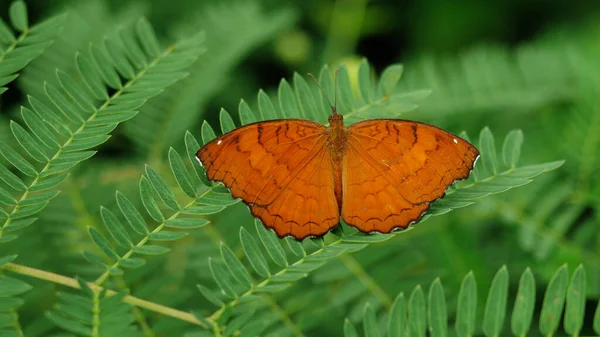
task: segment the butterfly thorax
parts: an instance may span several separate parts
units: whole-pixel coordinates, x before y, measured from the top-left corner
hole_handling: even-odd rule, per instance
[[[339,205],[341,206],[342,198],[342,194],[341,169],[344,156],[348,146],[348,130],[344,125],[342,115],[337,113],[334,108],[333,113],[329,118],[329,122],[330,124],[325,131],[327,137],[326,139],[326,143],[332,162],[335,194]]]

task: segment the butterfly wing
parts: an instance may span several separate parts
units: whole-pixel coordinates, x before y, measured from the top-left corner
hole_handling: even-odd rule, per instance
[[[445,195],[445,191],[454,181],[467,178],[479,154],[477,149],[463,139],[431,125],[403,120],[369,120],[349,126],[348,147],[342,166],[342,182],[343,186],[342,217],[345,222],[365,232],[377,231],[387,233],[396,228],[405,228],[420,218],[429,207],[430,203]]]
[[[244,126],[215,139],[207,144],[198,151],[197,157],[206,168],[207,177],[211,180],[219,181],[229,188],[233,196],[242,199],[250,208],[253,215],[259,218],[268,228],[273,228],[280,237],[290,235],[298,239],[310,236],[322,235],[339,223],[339,208],[335,199],[331,159],[325,145],[324,126],[308,120],[282,120],[255,123]]]

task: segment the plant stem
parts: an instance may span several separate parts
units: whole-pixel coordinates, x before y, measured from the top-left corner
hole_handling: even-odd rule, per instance
[[[7,263],[1,268],[15,273],[36,278],[77,289],[81,289],[76,279],[61,275],[13,263]],[[185,321],[206,328],[206,325],[198,320],[195,316],[189,313],[138,298],[133,296],[128,295],[124,297],[123,302],[177,319]],[[87,285],[93,290],[102,290],[105,289],[91,282],[87,282]],[[116,292],[107,289],[106,296],[111,296],[116,294]]]

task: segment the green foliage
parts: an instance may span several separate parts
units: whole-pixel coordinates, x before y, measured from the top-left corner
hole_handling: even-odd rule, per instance
[[[9,8],[9,17],[13,30],[9,27],[4,20],[0,19],[0,94],[5,92],[9,88],[3,87],[18,77],[17,72],[27,66],[27,64],[40,55],[52,44],[55,37],[60,31],[62,27],[62,22],[65,18],[64,15],[55,17],[33,26],[29,28],[28,15],[25,2],[21,1],[14,1]],[[15,36],[14,29],[19,34]]]
[[[278,9],[266,12],[256,1],[239,1],[227,6],[219,4],[208,5],[202,13],[194,16],[194,25],[177,28],[179,34],[187,34],[191,31],[205,30],[207,36],[206,47],[210,52],[190,67],[190,76],[168,90],[143,108],[135,123],[126,123],[125,132],[132,140],[138,150],[154,159],[162,156],[169,145],[178,141],[182,133],[200,120],[203,108],[207,103],[233,76],[232,71],[244,56],[293,23],[295,14],[288,9]],[[238,30],[232,27],[243,27]]]
[[[0,21],[0,76],[11,90],[3,96],[0,119],[0,242],[0,335],[13,336],[352,336],[426,336],[583,335],[600,334],[598,223],[600,211],[600,187],[593,175],[600,168],[595,155],[599,146],[597,34],[565,31],[564,38],[550,34],[513,48],[485,44],[448,55],[410,55],[405,65],[370,64],[365,58],[351,57],[324,65],[319,52],[357,39],[336,34],[384,29],[387,21],[373,21],[372,14],[382,15],[380,4],[370,3],[362,29],[346,29],[340,7],[290,2],[269,6],[259,1],[170,4],[158,1],[122,3],[94,0],[72,3],[65,11],[30,28],[24,3],[16,0],[6,11],[9,24]],[[469,178],[450,187],[413,229],[386,235],[365,235],[344,224],[321,239],[280,239],[256,220],[221,184],[208,181],[195,155],[201,145],[243,124],[279,118],[306,118],[326,124],[331,110],[324,95],[304,72],[313,70],[327,97],[334,100],[334,69],[338,68],[337,105],[347,124],[370,118],[401,118],[427,121],[472,140],[482,154]],[[29,2],[31,17],[49,17],[37,3]],[[295,53],[296,60],[307,58],[291,71],[285,63]],[[257,64],[268,64],[267,70],[253,71]],[[321,14],[332,12],[331,22]],[[580,265],[569,273],[567,265]]]
[[[0,188],[4,204],[10,207],[1,214],[0,242],[7,242],[17,238],[17,234],[8,234],[30,225],[37,219],[32,217],[41,211],[59,192],[52,189],[65,180],[74,166],[97,153],[89,149],[99,146],[110,138],[107,134],[116,128],[118,124],[135,116],[138,108],[150,98],[186,75],[182,70],[192,63],[201,49],[202,37],[193,37],[165,50],[161,50],[147,21],[141,19],[133,29],[120,31],[101,46],[90,46],[89,54],[76,54],[76,60],[79,77],[74,77],[58,70],[56,74],[60,88],[47,83],[45,87],[47,97],[39,99],[29,95],[30,108],[22,107],[21,115],[29,131],[11,120],[11,130],[21,149],[40,165],[35,165],[5,143],[0,143],[0,152],[11,165],[30,179],[26,183],[4,166],[0,166],[0,178],[14,191],[22,194],[15,196],[4,188]],[[124,50],[123,41],[133,42]],[[105,85],[113,89],[115,93],[109,94]]]
[[[364,307],[363,328],[363,335],[371,337],[387,335],[391,337],[396,336],[425,336],[427,330],[431,336],[447,336],[449,327],[448,317],[445,311],[446,301],[445,292],[440,280],[436,279],[429,288],[427,303],[425,303],[422,287],[418,286],[414,288],[407,305],[401,292],[397,297],[387,319],[386,331],[380,331],[373,310],[369,304]],[[564,311],[563,330],[570,336],[579,336],[582,326],[582,321],[586,314],[582,299],[586,294],[586,282],[585,269],[581,265],[577,267],[569,280],[567,265],[564,265],[557,270],[546,289],[541,309],[542,315],[537,326],[542,335],[551,336],[556,333]],[[456,321],[454,326],[457,336],[470,336],[482,333],[487,337],[509,335],[506,321],[509,281],[508,269],[504,265],[496,274],[489,288],[481,328],[475,315],[477,304],[477,294],[474,290],[475,279],[472,273],[467,274],[462,283],[458,296],[459,297]],[[521,275],[511,317],[511,331],[513,336],[525,336],[534,329],[531,318],[536,304],[535,283],[530,269],[526,269]],[[346,337],[359,336],[356,329],[350,321],[346,320],[344,327]],[[565,307],[565,297],[569,299]]]
[[[85,296],[77,294],[62,292],[57,292],[58,301],[55,310],[47,313],[47,318],[59,327],[80,336],[142,336],[132,324],[134,319],[130,306],[122,302],[125,292],[110,296],[106,296],[105,291],[102,292],[90,289],[85,283],[79,282]]]

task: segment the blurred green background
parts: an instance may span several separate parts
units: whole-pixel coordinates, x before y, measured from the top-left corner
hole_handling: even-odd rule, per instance
[[[241,98],[255,106],[259,88],[273,96],[282,77],[290,79],[294,73],[318,72],[323,64],[345,64],[352,73],[365,56],[378,73],[391,63],[403,63],[405,71],[397,92],[432,89],[430,96],[419,102],[419,108],[401,117],[432,123],[455,133],[466,130],[473,140],[486,125],[495,133],[499,148],[504,135],[511,129],[522,129],[526,137],[520,163],[527,164],[567,159],[564,166],[526,186],[481,201],[472,206],[432,219],[411,231],[352,255],[340,257],[274,298],[272,336],[342,336],[344,317],[359,323],[366,302],[385,312],[398,292],[409,293],[418,283],[426,287],[438,276],[445,286],[449,313],[454,314],[457,293],[464,274],[473,271],[478,281],[480,299],[484,299],[495,271],[506,264],[511,276],[510,298],[514,298],[519,274],[528,266],[532,268],[541,294],[555,269],[567,262],[571,270],[583,262],[588,274],[588,310],[583,331],[591,335],[593,315],[600,292],[600,90],[600,1],[441,0],[379,1],[356,0],[322,1],[303,0],[289,1],[125,1],[27,1],[31,23],[68,10],[64,31],[49,49],[25,69],[0,100],[0,139],[8,139],[8,119],[14,118],[27,95],[39,95],[43,81],[55,81],[54,68],[74,72],[74,54],[142,15],[149,19],[161,41],[166,44],[199,30],[206,30],[207,50],[192,67],[190,76],[143,106],[139,115],[120,126],[98,154],[66,181],[62,193],[51,203],[25,239],[1,247],[5,251],[20,252],[20,263],[69,276],[94,277],[96,271],[80,257],[81,250],[94,250],[85,228],[99,223],[99,205],[115,209],[114,190],[134,196],[145,163],[167,172],[166,154],[169,147],[182,148],[185,129],[199,137],[203,119],[216,127],[221,106],[234,115]],[[218,243],[222,240],[239,250],[239,226],[253,228],[253,221],[244,205],[238,205],[214,217],[214,224],[175,245],[171,254],[151,259],[146,267],[128,272],[124,280],[135,296],[185,310],[212,310],[195,288],[195,283],[211,284],[206,258],[218,256]],[[28,294],[20,317],[28,336],[44,336],[57,330],[39,314],[55,305],[52,284],[33,281],[38,286]],[[193,330],[188,324],[148,313],[149,320],[157,336],[175,336]],[[11,2],[2,0],[3,16]]]

